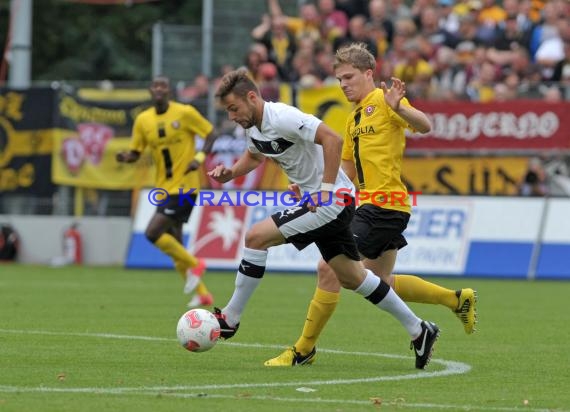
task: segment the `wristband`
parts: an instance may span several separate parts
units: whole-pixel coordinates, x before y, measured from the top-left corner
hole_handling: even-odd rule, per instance
[[[322,191],[329,192],[333,192],[334,188],[334,184],[332,183],[322,183],[321,186],[320,190]]]
[[[206,154],[202,151],[198,152],[197,152],[194,157],[194,160],[198,161],[198,163],[202,164],[204,161],[206,157]]]

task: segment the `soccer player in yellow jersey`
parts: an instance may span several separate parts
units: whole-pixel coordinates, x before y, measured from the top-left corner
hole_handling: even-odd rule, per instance
[[[405,97],[405,84],[399,78],[392,78],[392,85],[389,89],[383,81],[377,89],[373,78],[375,60],[364,44],[355,43],[339,49],[335,57],[335,72],[341,88],[347,99],[356,105],[347,120],[342,156],[342,167],[349,178],[357,180],[362,199],[369,195],[356,210],[351,226],[364,265],[392,287],[404,301],[445,305],[451,309],[463,324],[466,333],[473,333],[476,319],[475,304],[476,295],[474,290],[468,288],[454,291],[426,281],[416,276],[392,275],[398,250],[407,244],[403,234],[410,217],[411,209],[407,190],[401,179],[402,160],[405,147],[405,128],[426,134],[431,128],[430,121],[424,113],[412,107]],[[326,323],[334,311],[339,300],[340,285],[331,268],[322,259],[318,267],[318,281],[315,293],[310,303],[302,334],[293,347],[287,349],[278,356],[265,362],[265,366],[289,366],[309,364],[315,360],[316,342]],[[376,192],[385,192],[388,199],[378,199],[374,203],[370,197]],[[418,348],[413,345],[417,355]]]
[[[205,262],[189,253],[182,244],[182,225],[188,221],[193,205],[185,199],[181,203],[179,195],[181,189],[185,194],[192,189],[198,190],[200,185],[199,176],[197,171],[212,147],[215,139],[213,125],[192,106],[170,101],[170,83],[168,77],[158,76],[152,80],[150,88],[153,106],[139,114],[135,120],[130,151],[117,153],[116,159],[120,162],[131,163],[137,161],[146,147],[150,149],[156,169],[155,185],[168,193],[168,200],[157,208],[145,231],[145,236],[157,247],[172,258],[176,269],[186,282],[184,292],[190,295],[196,288],[196,294],[189,303],[190,307],[213,304],[213,298],[201,278],[205,270]],[[196,134],[206,139],[203,151],[195,153],[195,138]],[[195,200],[196,196],[194,191],[190,197]]]

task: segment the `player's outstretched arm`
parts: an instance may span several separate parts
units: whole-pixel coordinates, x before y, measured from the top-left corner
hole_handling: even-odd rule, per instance
[[[406,91],[406,83],[395,77],[391,77],[392,85],[389,89],[384,81],[380,85],[380,86],[384,93],[384,97],[385,101],[392,109],[396,113],[408,123],[412,128],[421,133],[428,133],[431,129],[431,123],[428,117],[421,111],[416,109],[409,105],[400,104],[401,100],[405,97]]]
[[[263,162],[264,158],[262,155],[249,152],[247,149],[240,158],[231,168],[227,168],[222,163],[207,173],[213,179],[221,183],[225,183],[235,178],[245,175],[259,166]]]
[[[121,163],[132,163],[137,161],[140,157],[140,152],[132,150],[128,152],[123,151],[116,154],[116,160]]]

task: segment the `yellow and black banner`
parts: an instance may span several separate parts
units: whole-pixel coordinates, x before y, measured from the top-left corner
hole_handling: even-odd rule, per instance
[[[140,90],[132,91],[127,100],[124,91],[105,92],[104,96],[80,90],[75,94],[60,92],[56,110],[58,118],[58,126],[67,132],[60,134],[54,139],[52,173],[54,183],[81,187],[114,190],[125,190],[147,186],[151,186],[154,180],[154,169],[149,153],[145,153],[135,164],[123,164],[115,161],[116,152],[128,150],[133,123],[137,115],[149,105],[148,92],[142,94]]]
[[[56,189],[51,180],[51,157],[53,136],[57,134],[57,130],[53,129],[53,111],[56,99],[55,93],[52,89],[44,88],[36,88],[23,91],[0,89],[0,193],[7,193],[50,197]]]
[[[419,158],[411,157],[404,158],[402,174],[405,182],[409,189],[427,194],[458,195],[517,195],[518,186],[523,179],[528,167],[528,157],[476,157],[470,158],[458,157]]]

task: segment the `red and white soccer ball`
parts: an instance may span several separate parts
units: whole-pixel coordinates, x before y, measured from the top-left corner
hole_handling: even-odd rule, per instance
[[[179,320],[177,326],[177,334],[178,340],[183,347],[189,351],[194,352],[203,352],[209,350],[214,347],[220,336],[220,326],[218,321],[212,313],[204,309],[192,309],[183,314]]]

